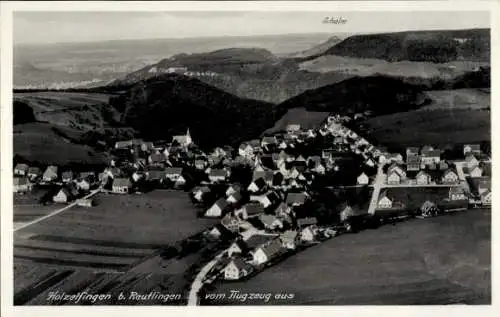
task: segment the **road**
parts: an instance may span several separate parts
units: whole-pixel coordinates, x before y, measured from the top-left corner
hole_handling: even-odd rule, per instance
[[[199,304],[199,299],[198,294],[199,290],[203,287],[203,281],[208,273],[212,269],[227,250],[224,250],[216,256],[208,263],[202,268],[195,278],[191,286],[188,299],[188,306],[195,306]]]
[[[17,227],[15,223],[14,225],[15,227],[13,231],[15,232],[37,223],[44,220],[56,215],[62,212],[71,208],[77,204],[76,200],[74,203],[69,204],[62,208],[54,211],[48,214],[26,223],[19,223]],[[91,197],[100,192],[100,188],[99,188],[92,191],[87,195],[82,198],[86,199]]]
[[[384,164],[379,164],[377,169],[377,173],[373,185],[373,192],[368,211],[369,214],[374,215],[377,207],[378,199],[380,192],[381,189],[385,182],[385,175],[383,171]]]

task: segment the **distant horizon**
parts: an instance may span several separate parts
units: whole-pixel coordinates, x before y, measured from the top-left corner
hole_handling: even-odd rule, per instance
[[[378,11],[316,12],[295,12],[195,11],[147,12],[94,12],[84,11],[62,12],[21,12],[14,12],[14,28],[13,41],[15,45],[83,43],[97,43],[115,41],[148,40],[172,40],[206,38],[273,36],[319,34],[358,34],[391,33],[410,31],[428,31],[490,28],[490,14],[486,11],[418,11],[414,12]],[[325,17],[335,20],[340,19],[345,23],[324,23]]]
[[[179,37],[157,38],[134,38],[112,39],[92,41],[78,41],[56,42],[32,42],[14,43],[13,46],[40,46],[82,44],[91,44],[115,42],[138,41],[153,41],[170,40],[175,41],[203,39],[235,38],[269,37],[288,36],[292,36],[323,35],[331,37],[342,35],[346,36],[376,34],[392,34],[410,32],[436,32],[441,31],[474,30],[491,30],[491,27],[472,27],[470,28],[459,28],[437,29],[416,29],[400,30],[392,32],[385,31],[379,32],[336,32],[332,33],[328,32],[318,32],[296,33],[269,34],[249,35],[223,35],[195,36]]]

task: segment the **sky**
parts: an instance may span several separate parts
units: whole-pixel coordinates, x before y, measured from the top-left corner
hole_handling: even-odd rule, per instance
[[[452,12],[442,11],[422,12],[364,12],[358,11],[329,13],[325,12],[230,12],[226,11],[198,12],[191,11],[177,12],[25,12],[14,12],[13,28],[14,44],[24,44],[70,42],[91,42],[113,40],[228,36],[241,36],[310,33],[361,33],[392,32],[410,30],[484,28],[490,28],[489,12],[456,11]],[[326,16],[346,20],[345,24],[326,24],[322,21]]]

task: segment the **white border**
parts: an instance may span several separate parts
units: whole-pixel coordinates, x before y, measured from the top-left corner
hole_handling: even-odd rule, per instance
[[[276,11],[314,11],[318,12],[375,11],[491,11],[492,67],[492,112],[492,149],[494,162],[500,147],[495,141],[500,129],[498,114],[495,108],[499,101],[498,82],[494,71],[498,69],[498,60],[494,56],[500,57],[498,45],[500,39],[499,26],[500,17],[499,13],[500,1],[458,1],[342,1],[334,2],[306,1],[224,2],[144,2],[140,1],[128,2],[119,1],[113,2],[96,1],[80,2],[0,2],[1,58],[1,112],[0,117],[1,137],[1,233],[1,294],[1,316],[66,316],[70,314],[85,316],[92,314],[102,316],[106,315],[135,316],[142,313],[158,315],[167,313],[177,316],[197,316],[201,314],[220,314],[226,312],[240,316],[271,315],[288,314],[296,316],[315,314],[319,316],[329,313],[342,314],[352,316],[372,316],[378,314],[385,316],[444,316],[468,316],[479,313],[483,316],[493,316],[494,309],[499,303],[499,283],[496,272],[498,241],[499,235],[495,233],[496,225],[499,217],[492,213],[492,306],[320,306],[308,307],[304,306],[270,307],[194,307],[126,307],[121,306],[105,307],[12,307],[13,276],[12,245],[12,107],[12,11]],[[500,196],[493,194],[493,205],[497,207],[500,203]],[[497,174],[493,171],[493,188],[497,188]]]

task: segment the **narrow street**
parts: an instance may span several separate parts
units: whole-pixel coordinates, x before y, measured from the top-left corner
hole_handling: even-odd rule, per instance
[[[217,263],[218,261],[223,255],[227,250],[224,250],[216,256],[200,270],[192,284],[189,293],[188,302],[187,306],[196,306],[199,304],[199,300],[198,293],[203,286],[203,282],[206,276],[210,271]]]
[[[373,191],[372,196],[368,210],[368,213],[371,215],[375,214],[375,211],[377,207],[378,199],[380,192],[381,189],[384,184],[385,180],[385,175],[383,171],[384,164],[379,164],[378,167],[377,172],[373,186]]]

